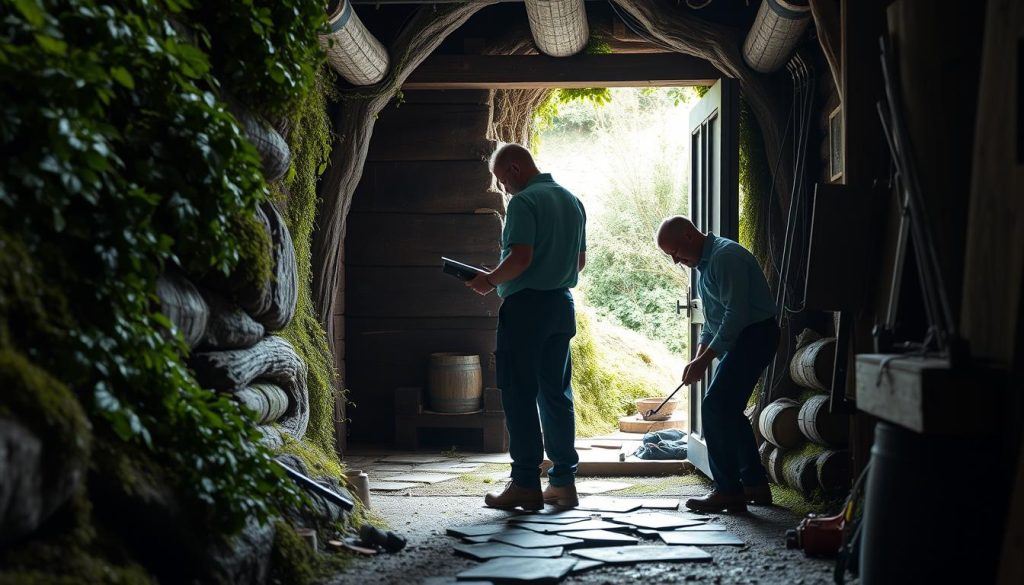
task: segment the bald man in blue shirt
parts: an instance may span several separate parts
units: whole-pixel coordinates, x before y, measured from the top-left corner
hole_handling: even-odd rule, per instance
[[[779,328],[775,319],[777,312],[768,283],[758,263],[751,253],[736,242],[709,232],[703,234],[687,217],[675,216],[663,220],[657,234],[657,245],[677,263],[696,270],[698,274],[697,290],[704,304],[705,321],[695,357],[685,366],[682,381],[687,384],[699,383],[714,358],[720,361],[701,405],[702,424],[715,488],[709,495],[685,501],[688,508],[702,512],[745,511],[747,502],[770,505],[771,497],[766,474],[760,461],[750,422],[744,414],[746,404],[762,372],[774,356],[779,342]]]

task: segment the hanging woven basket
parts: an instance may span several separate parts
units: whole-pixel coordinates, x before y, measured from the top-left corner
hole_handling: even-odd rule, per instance
[[[351,84],[359,86],[373,85],[381,81],[388,70],[389,60],[386,49],[366,28],[359,18],[348,0],[335,0],[327,7],[330,32],[319,37],[320,42],[326,53],[328,62],[335,71]]]
[[[584,0],[526,0],[525,3],[532,35],[539,50],[548,56],[561,57],[574,55],[580,52],[586,47],[589,36],[589,30]]]

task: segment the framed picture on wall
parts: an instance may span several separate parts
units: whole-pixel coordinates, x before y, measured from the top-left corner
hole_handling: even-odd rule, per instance
[[[843,172],[843,145],[842,126],[841,105],[833,110],[829,116],[829,165],[830,181],[835,182],[842,178]]]

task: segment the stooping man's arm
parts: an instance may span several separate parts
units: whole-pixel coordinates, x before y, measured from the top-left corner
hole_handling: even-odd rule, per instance
[[[701,379],[714,358],[718,357],[733,348],[743,328],[747,325],[749,309],[749,283],[748,276],[742,261],[735,256],[723,254],[711,269],[716,280],[720,285],[720,302],[725,308],[723,318],[717,330],[711,331],[706,330],[701,336],[698,354],[684,369],[683,382],[689,384],[695,383]]]

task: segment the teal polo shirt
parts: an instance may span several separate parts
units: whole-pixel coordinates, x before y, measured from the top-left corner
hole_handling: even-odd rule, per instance
[[[755,257],[746,249],[736,242],[709,232],[704,243],[701,259],[696,268],[699,274],[697,285],[699,295],[703,302],[705,321],[698,343],[708,345],[719,357],[733,348],[742,330],[749,325],[774,317],[777,313],[769,285]]]
[[[523,244],[533,246],[533,255],[531,264],[518,278],[497,285],[497,292],[503,299],[523,289],[550,290],[575,287],[578,280],[578,258],[580,253],[586,250],[586,238],[585,231],[586,215],[583,205],[574,195],[554,181],[549,173],[543,173],[530,179],[525,188],[511,198],[507,207],[501,243],[501,261],[510,254],[512,245]]]

